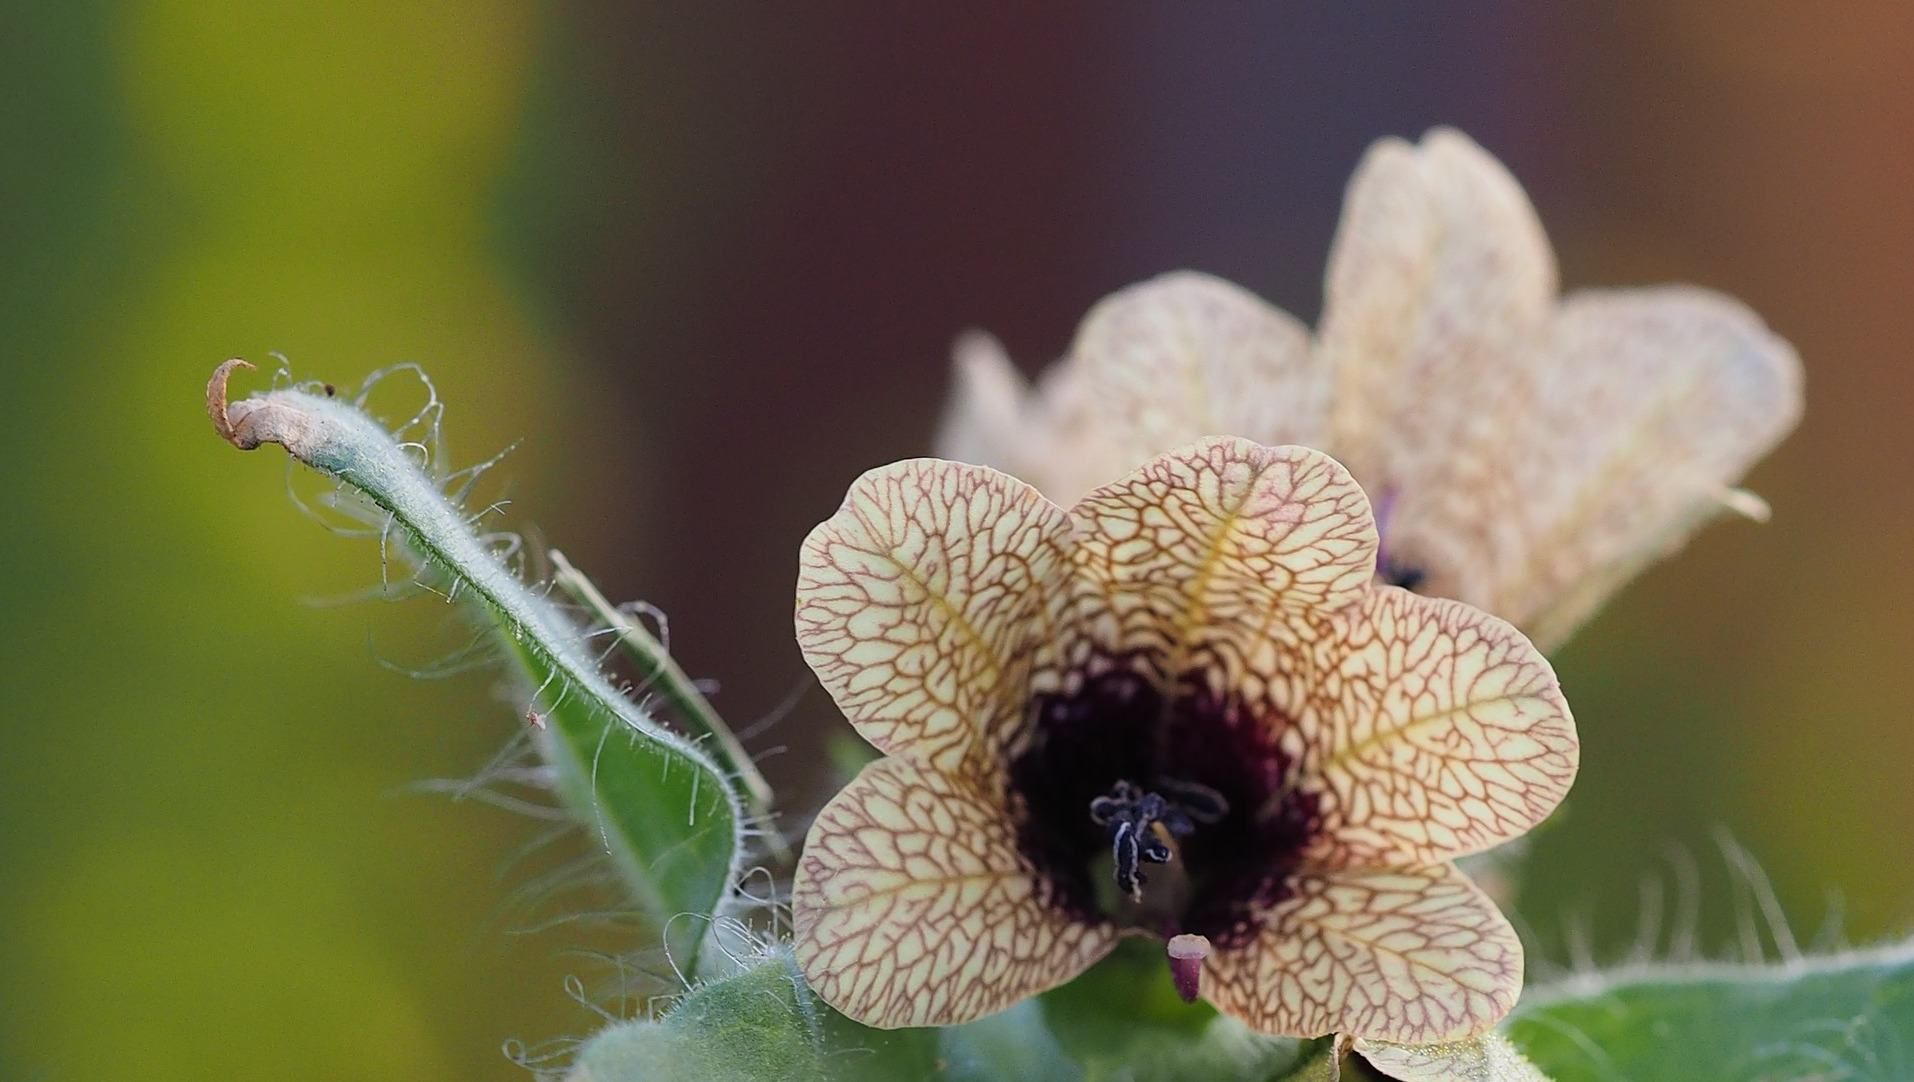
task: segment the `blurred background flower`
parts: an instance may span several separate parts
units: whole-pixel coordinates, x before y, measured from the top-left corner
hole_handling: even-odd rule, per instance
[[[864,467],[925,450],[946,388],[950,339],[983,324],[1026,361],[1058,355],[1090,302],[1121,285],[1182,265],[1219,273],[1310,319],[1344,180],[1370,139],[1454,123],[1501,157],[1532,192],[1571,286],[1691,280],[1741,297],[1798,347],[1809,371],[1806,422],[1747,482],[1775,508],[1773,525],[1722,524],[1627,590],[1556,659],[1583,733],[1583,775],[1560,825],[1538,836],[1520,911],[1544,963],[1627,949],[1652,879],[1675,910],[1671,843],[1701,864],[1704,941],[1734,941],[1738,893],[1714,847],[1724,828],[1756,854],[1805,940],[1838,889],[1854,939],[1906,929],[1914,912],[1914,734],[1899,677],[1914,636],[1914,444],[1914,188],[1912,10],[1899,2],[1460,4],[1407,12],[1335,4],[902,10],[882,6],[407,0],[377,3],[25,0],[8,6],[0,66],[0,517],[6,742],[0,754],[0,1077],[522,1079],[498,1045],[587,1032],[598,1017],[566,995],[565,977],[600,975],[568,928],[528,936],[509,896],[534,873],[507,860],[538,824],[403,789],[420,778],[471,772],[516,724],[482,675],[420,683],[379,665],[426,666],[462,644],[466,625],[437,604],[306,606],[376,582],[376,547],[328,537],[286,499],[278,453],[236,457],[198,412],[199,385],[219,359],[284,350],[299,376],[349,384],[386,363],[420,361],[438,382],[460,466],[524,439],[501,469],[510,523],[558,542],[613,594],[661,604],[686,667],[723,683],[719,705],[742,728],[806,693],[753,743],[793,810],[813,809],[831,786],[822,737],[838,720],[791,641],[790,600],[798,543]]]

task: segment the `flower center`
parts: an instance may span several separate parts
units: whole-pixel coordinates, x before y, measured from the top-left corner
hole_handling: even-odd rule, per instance
[[[1009,775],[1010,798],[1019,816],[1019,847],[1049,885],[1050,903],[1085,921],[1107,921],[1164,935],[1195,933],[1227,945],[1254,934],[1258,913],[1278,898],[1317,822],[1315,798],[1283,790],[1291,764],[1275,743],[1290,721],[1272,709],[1212,691],[1204,673],[1191,673],[1171,687],[1148,657],[1104,658],[1065,692],[1037,696],[1031,722],[1012,751]]]

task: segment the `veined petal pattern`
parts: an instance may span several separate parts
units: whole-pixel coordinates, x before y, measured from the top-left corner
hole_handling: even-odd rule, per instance
[[[806,659],[859,733],[886,753],[915,755],[946,769],[983,768],[1023,708],[1032,658],[1054,642],[1061,586],[1067,575],[1068,516],[1029,485],[989,468],[920,458],[869,471],[853,485],[840,511],[813,531],[801,550],[796,615],[797,637]]]
[[[1013,824],[999,797],[904,758],[876,760],[829,803],[812,827],[796,875],[793,893],[794,942],[799,964],[817,994],[849,1017],[880,1028],[957,1024],[996,1012],[1028,996],[1065,982],[1109,951],[1119,936],[1113,926],[1077,921],[1043,904],[1045,886],[1017,849]]]
[[[1070,364],[1080,371],[1101,430],[1114,435],[1130,469],[1169,448],[1212,435],[1237,435],[1268,445],[1298,444],[1321,447],[1327,442],[1330,369],[1316,359],[1306,325],[1243,288],[1207,274],[1179,270],[1124,289],[1099,302],[1085,318],[1072,347]]]
[[[1370,588],[1377,540],[1366,497],[1341,466],[1324,454],[1302,447],[1267,447],[1234,437],[1211,437],[1158,457],[1120,481],[1093,491],[1072,509],[1078,568],[1093,599],[1092,635],[1107,652],[1154,651],[1167,660],[1173,682],[1197,660],[1212,661],[1216,679],[1234,689],[1246,671],[1271,670],[1273,651],[1293,649],[1310,613],[1347,605]]]
[[[1334,1033],[1405,1043],[1428,1043],[1470,1035],[1491,1026],[1512,1008],[1521,986],[1523,951],[1512,929],[1490,900],[1450,865],[1425,868],[1292,877],[1290,895],[1267,912],[1259,937],[1242,946],[1215,952],[1205,964],[1205,995],[1221,1010],[1263,1032],[1310,1038]]]
[[[1422,597],[1391,587],[1378,587],[1359,604],[1333,616],[1337,631],[1325,644],[1308,706],[1296,728],[1281,738],[1299,762],[1292,785],[1316,795],[1321,824],[1305,858],[1321,868],[1369,868],[1432,863],[1485,849],[1523,834],[1551,812],[1567,793],[1577,770],[1579,748],[1570,712],[1551,668],[1514,626],[1458,602]]]

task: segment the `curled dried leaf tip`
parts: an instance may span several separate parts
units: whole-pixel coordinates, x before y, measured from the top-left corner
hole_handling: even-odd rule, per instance
[[[250,397],[238,402],[229,402],[228,387],[231,374],[237,369],[256,370],[256,366],[241,358],[232,358],[217,366],[207,386],[207,408],[215,430],[224,439],[241,450],[252,450],[265,443],[278,443],[303,460],[308,459],[318,440],[319,427],[311,413],[283,394]]]
[[[232,358],[218,365],[207,386],[207,408],[216,432],[224,439],[244,449],[252,448],[240,444],[228,407],[228,385],[231,373],[238,367],[256,371],[256,366],[241,358]]]

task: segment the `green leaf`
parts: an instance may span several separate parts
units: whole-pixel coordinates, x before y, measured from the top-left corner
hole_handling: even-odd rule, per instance
[[[1321,1082],[1367,1076],[1354,1059],[1339,1066],[1330,1041],[1298,1042],[1250,1034],[1205,1006],[1186,1006],[1176,999],[1147,945],[1138,943],[1066,987],[977,1023],[937,1030],[872,1031],[842,1017],[811,995],[787,950],[778,950],[746,974],[702,986],[661,1021],[616,1024],[585,1046],[572,1082],[632,1082],[668,1078],[685,1082],[790,1078],[802,1082],[1086,1082],[1093,1079]],[[1517,1010],[1507,1033],[1428,1047],[1354,1041],[1370,1070],[1410,1082],[1652,1082],[1668,1078],[1691,1082],[1906,1082],[1914,1073],[1914,943],[1892,949],[1775,967],[1659,967],[1543,992]]]
[[[697,745],[663,727],[606,681],[579,627],[540,594],[527,588],[473,530],[466,516],[379,423],[346,399],[286,387],[227,404],[226,379],[244,361],[228,361],[208,384],[208,408],[218,433],[243,451],[277,442],[297,459],[362,495],[385,517],[388,532],[415,556],[425,574],[436,578],[446,596],[470,599],[522,671],[529,717],[536,719],[538,743],[568,808],[594,834],[616,866],[635,904],[673,935],[675,962],[692,972],[713,916],[719,913],[739,870],[741,810],[728,778]]]
[[[609,631],[637,667],[639,685],[662,699],[724,768],[746,809],[757,819],[768,822],[772,814],[773,791],[742,746],[703,693],[670,655],[663,644],[623,608],[612,605],[589,579],[576,569],[562,553],[553,548],[546,554],[553,567],[553,583],[590,612],[594,618]],[[772,843],[782,851],[782,839],[773,834]]]
[[[1324,1042],[1288,1073],[1281,1077],[1281,1082],[1342,1082],[1341,1057],[1333,1039]]]
[[[1465,1040],[1424,1045],[1408,1045],[1357,1039],[1352,1043],[1374,1069],[1401,1082],[1551,1082],[1500,1033],[1491,1032]]]
[[[955,1030],[871,1030],[832,1011],[811,993],[787,948],[772,950],[742,972],[704,984],[682,998],[662,1019],[614,1023],[593,1037],[579,1052],[569,1082],[813,1082],[910,1082],[920,1079],[975,1079],[1022,1076],[975,1075],[943,1058],[939,1047]],[[958,1051],[967,1065],[972,1057]]]
[[[537,743],[567,807],[597,839],[618,870],[633,901],[663,929],[675,963],[688,973],[697,971],[711,916],[718,914],[734,879],[739,848],[737,807],[723,775],[661,729],[638,723],[643,714],[595,673],[564,664],[534,635],[508,637],[508,646],[538,692],[534,710],[544,719]]]
[[[1038,1000],[1027,1000],[998,1014],[967,1024],[937,1031],[937,1061],[945,1078],[954,1082],[986,1082],[1015,1079],[1019,1082],[1081,1082],[1085,1077],[1084,1069],[1062,1046],[1047,1027],[1046,1015]]]
[[[741,975],[705,984],[659,1021],[617,1023],[593,1038],[580,1053],[574,1082],[640,1082],[666,1078],[686,1082],[770,1078],[851,1082],[1269,1082],[1301,1063],[1305,1043],[1256,1035],[1205,1005],[1188,1006],[1175,997],[1158,949],[1122,950],[1071,985],[977,1022],[940,1029],[872,1030],[842,1016],[811,994],[787,949],[778,949]]]
[[[738,1082],[824,1082],[823,1034],[810,997],[787,956],[779,956],[734,976],[690,991],[663,1020],[619,1022],[600,1032],[581,1049],[569,1082],[734,1080]]]
[[[1610,1082],[1679,1079],[1685,1082],[1778,1082],[1782,1080],[1901,1082],[1914,1076],[1914,945],[1913,941],[1890,947],[1769,966],[1714,965],[1642,967],[1580,980],[1554,990],[1538,989],[1518,1007],[1507,1026],[1508,1033],[1555,1082]]]
[[[1045,1019],[1065,1054],[1082,1068],[1084,1082],[1124,1079],[1170,1082],[1274,1078],[1294,1067],[1302,1055],[1300,1041],[1260,1035],[1203,1002],[1185,1004],[1174,990],[1161,942],[1133,937],[1079,979],[1040,998]]]

